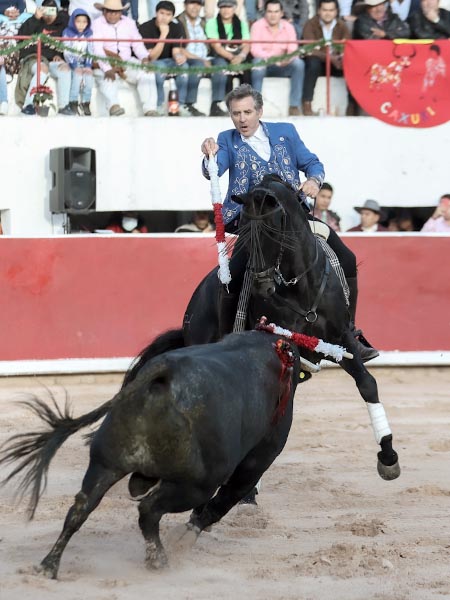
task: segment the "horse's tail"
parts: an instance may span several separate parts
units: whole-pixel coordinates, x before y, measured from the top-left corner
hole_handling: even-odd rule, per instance
[[[136,378],[138,373],[151,359],[164,353],[170,350],[174,350],[185,346],[182,328],[181,329],[170,330],[160,335],[149,345],[141,351],[135,359],[126,373],[122,385],[122,389]]]
[[[22,404],[30,410],[42,421],[50,427],[48,431],[16,434],[8,439],[1,447],[0,460],[0,466],[21,461],[5,479],[0,482],[2,486],[20,473],[21,478],[18,488],[18,495],[20,499],[31,489],[31,496],[28,508],[28,516],[30,520],[33,518],[39,501],[47,486],[47,475],[51,460],[62,445],[68,438],[79,430],[95,422],[106,414],[110,409],[116,397],[106,402],[94,410],[77,418],[73,418],[70,413],[70,407],[66,399],[64,409],[60,408],[51,392],[49,392],[52,406],[37,397],[33,396]]]

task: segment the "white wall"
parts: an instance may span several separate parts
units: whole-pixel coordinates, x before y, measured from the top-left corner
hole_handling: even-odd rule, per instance
[[[209,184],[200,174],[200,144],[206,136],[216,136],[232,122],[227,118],[126,118],[36,117],[1,117],[2,192],[0,198],[3,225],[6,234],[26,236],[60,233],[59,218],[53,219],[49,211],[49,191],[51,187],[49,152],[53,147],[74,146],[94,148],[97,152],[97,211],[133,209],[148,210],[191,210],[210,207]],[[357,222],[357,216],[352,207],[372,197],[385,206],[433,205],[441,194],[449,192],[450,123],[436,128],[419,130],[393,127],[368,117],[343,118],[335,117],[301,117],[292,119],[307,146],[319,156],[326,168],[326,179],[336,188],[332,208],[342,216],[344,229]]]

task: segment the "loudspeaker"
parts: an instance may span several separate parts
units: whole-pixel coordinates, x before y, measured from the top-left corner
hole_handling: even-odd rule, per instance
[[[50,149],[50,169],[52,173],[53,181],[50,193],[50,209],[52,213],[70,213],[95,211],[96,203],[96,159],[95,150],[88,148],[64,147]]]

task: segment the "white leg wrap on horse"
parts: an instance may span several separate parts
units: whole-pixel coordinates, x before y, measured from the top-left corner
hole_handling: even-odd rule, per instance
[[[255,486],[256,489],[258,493],[259,493],[259,492],[261,488],[261,479],[260,479]]]
[[[376,441],[378,445],[383,437],[392,433],[388,423],[385,411],[383,405],[380,403],[367,403],[367,407],[369,412],[370,418]]]

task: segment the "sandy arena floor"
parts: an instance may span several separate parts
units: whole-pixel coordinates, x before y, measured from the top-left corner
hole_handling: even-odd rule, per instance
[[[31,566],[40,562],[55,541],[73,497],[78,490],[87,465],[87,451],[79,434],[69,439],[52,463],[48,489],[39,506],[34,522],[25,521],[25,503],[15,506],[12,485],[0,489],[0,600],[54,599],[75,600],[214,600],[244,598],[255,600],[404,600],[450,599],[450,368],[425,368],[421,369],[374,369],[401,461],[402,476],[392,483],[381,480],[376,471],[376,446],[366,408],[349,376],[337,369],[327,369],[297,390],[294,422],[287,447],[263,479],[258,511],[252,515],[240,514],[235,508],[209,533],[203,533],[192,550],[176,554],[169,549],[170,569],[156,573],[144,569],[144,543],[138,528],[136,505],[128,499],[125,480],[112,489],[78,534],[73,537],[63,556],[58,582],[32,574]],[[42,384],[49,386],[62,399],[66,388],[77,414],[84,413],[111,397],[120,385],[120,375],[0,379],[0,442],[14,433],[35,429],[36,421],[17,404],[21,392],[45,393]],[[186,514],[163,517],[162,540],[173,525],[188,520]]]

